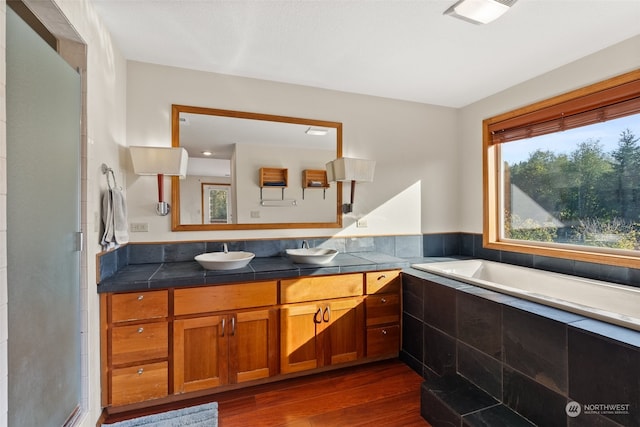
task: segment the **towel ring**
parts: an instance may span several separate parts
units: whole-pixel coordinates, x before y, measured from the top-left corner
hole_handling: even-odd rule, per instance
[[[103,163],[101,166],[102,173],[106,175],[108,187],[112,190],[116,188],[119,188],[116,181],[115,175],[113,169],[109,167],[105,164]],[[109,174],[110,174],[113,181],[113,186],[109,178]]]

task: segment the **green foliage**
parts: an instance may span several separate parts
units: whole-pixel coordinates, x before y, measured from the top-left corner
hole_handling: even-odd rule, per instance
[[[228,204],[227,197],[228,192],[220,190],[213,189],[209,191],[210,223],[227,223],[227,208]]]
[[[577,232],[582,239],[585,245],[619,249],[636,250],[640,249],[639,241],[640,235],[638,228],[640,224],[635,224],[627,222],[619,218],[615,218],[609,221],[588,218],[580,221],[580,224],[577,228]]]
[[[544,242],[554,242],[557,237],[557,227],[550,223],[545,224],[541,224],[529,218],[523,220],[519,215],[506,213],[505,216],[505,237],[511,239]]]
[[[505,215],[505,236],[515,239],[550,242],[557,241],[621,249],[640,250],[640,138],[627,128],[619,134],[618,148],[608,153],[604,151],[599,140],[590,139],[578,144],[570,154],[557,154],[551,151],[538,150],[531,153],[526,161],[509,166],[509,180],[551,216],[564,224],[565,228],[559,229],[552,224],[538,224],[533,219],[521,218],[515,214]],[[510,210],[512,206],[505,206],[506,210]]]

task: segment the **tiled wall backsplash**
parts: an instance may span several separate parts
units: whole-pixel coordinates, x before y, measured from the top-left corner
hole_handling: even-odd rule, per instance
[[[462,256],[479,258],[594,279],[635,286],[640,286],[640,270],[628,268],[527,254],[486,249],[482,247],[482,235],[467,233],[435,233],[422,235],[312,238],[306,239],[311,247],[332,248],[344,253],[365,252],[376,252],[417,261],[422,257],[437,257]],[[190,261],[195,255],[205,252],[222,251],[222,243],[228,243],[229,250],[243,250],[255,253],[257,257],[279,256],[284,254],[285,249],[301,247],[303,239],[267,239],[259,240],[171,243],[131,244],[102,255],[100,262],[100,279],[110,276],[121,267],[132,264]]]
[[[287,248],[301,248],[303,240],[307,241],[310,247],[318,247],[336,249],[342,253],[376,252],[401,258],[414,259],[420,259],[423,255],[423,235],[403,235],[401,236],[339,237],[296,239],[246,240],[206,242],[129,244],[100,256],[100,280],[110,276],[125,265],[156,263],[192,261],[196,255],[206,252],[222,251],[222,244],[227,243],[229,251],[248,251],[256,254],[256,257],[264,257],[283,256]]]

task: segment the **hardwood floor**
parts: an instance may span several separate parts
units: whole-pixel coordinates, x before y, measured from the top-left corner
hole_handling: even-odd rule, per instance
[[[420,385],[423,379],[408,367],[399,361],[388,361],[295,379],[256,388],[241,396],[235,396],[231,393],[216,396],[219,406],[219,427],[263,427],[370,426],[398,427],[403,426],[430,426],[420,415]]]
[[[379,427],[430,426],[420,415],[420,385],[424,379],[397,359],[328,372],[242,389],[215,394],[208,399],[219,403],[219,427],[339,427],[374,426]],[[116,417],[109,417],[108,422],[129,418],[124,413]]]

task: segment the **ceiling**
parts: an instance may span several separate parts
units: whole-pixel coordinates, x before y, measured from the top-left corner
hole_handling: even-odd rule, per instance
[[[520,0],[501,18],[486,25],[476,25],[442,14],[456,0],[98,0],[91,0],[125,58],[131,60],[268,80],[452,107],[461,107],[636,35],[640,34],[640,0]]]

